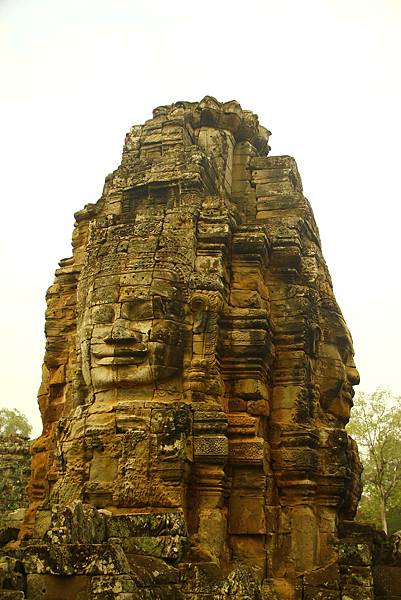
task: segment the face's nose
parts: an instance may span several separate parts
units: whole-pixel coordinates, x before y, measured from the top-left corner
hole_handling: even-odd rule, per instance
[[[360,382],[360,376],[358,371],[355,365],[353,360],[351,360],[346,366],[346,372],[348,383],[353,386],[358,385]]]
[[[122,319],[117,319],[114,324],[109,334],[104,338],[104,342],[109,344],[138,343],[143,343],[143,333],[130,327],[130,322],[126,320]]]

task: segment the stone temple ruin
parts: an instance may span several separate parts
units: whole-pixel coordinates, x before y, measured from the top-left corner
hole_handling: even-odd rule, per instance
[[[62,260],[47,295],[46,331],[47,341],[39,400],[44,425],[43,433],[34,444],[29,492],[30,506],[18,542],[9,548],[0,598],[39,600],[94,600],[363,599],[374,598],[371,548],[363,527],[352,524],[360,494],[360,466],[356,446],[344,430],[352,407],[353,388],[360,380],[354,364],[351,338],[335,298],[312,211],[305,197],[295,161],[287,156],[268,157],[269,132],[259,125],[257,116],[234,101],[223,104],[208,96],[198,103],[182,102],[159,107],[143,126],[133,126],[126,137],[121,164],[107,179],[100,200],[77,213],[73,237],[73,257]]]

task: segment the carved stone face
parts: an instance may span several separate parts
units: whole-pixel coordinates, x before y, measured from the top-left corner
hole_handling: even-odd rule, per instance
[[[342,423],[348,422],[354,394],[353,386],[358,385],[360,380],[354,361],[354,351],[351,337],[347,327],[341,316],[331,311],[325,311],[325,322],[323,326],[323,338],[319,348],[317,371],[317,379],[320,389],[320,401],[322,406]]]
[[[115,388],[127,388],[151,385],[156,387],[158,382],[168,379],[177,374],[182,367],[183,351],[183,307],[179,301],[156,295],[138,295],[123,301],[98,304],[93,304],[91,296],[88,300],[83,320],[81,347],[83,375],[86,383],[93,386],[94,392]]]

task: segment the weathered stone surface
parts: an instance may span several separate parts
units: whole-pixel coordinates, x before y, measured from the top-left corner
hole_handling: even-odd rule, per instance
[[[74,600],[83,600],[90,597],[90,578],[87,576],[77,575],[72,577],[48,575],[36,574],[28,574],[27,579],[27,597],[33,600],[70,600],[74,597]]]
[[[17,600],[24,597],[23,591],[24,587],[24,579],[22,571],[23,571],[21,563],[15,558],[11,556],[4,555],[0,557],[0,597],[7,598],[10,600]]]
[[[60,544],[27,546],[25,551],[24,568],[27,573],[49,574],[66,576],[77,575],[104,575],[129,572],[128,561],[120,546],[112,543],[102,544]]]
[[[10,527],[19,528],[24,520],[25,509],[28,505],[28,499],[26,491],[26,487],[30,470],[30,443],[29,439],[19,435],[12,435],[8,436],[0,436],[0,537],[2,527]]]
[[[322,255],[318,230],[294,160],[289,156],[268,157],[269,132],[258,124],[258,117],[235,102],[221,103],[208,96],[198,103],[182,102],[157,108],[149,122],[132,128],[126,137],[121,165],[107,177],[101,199],[76,213],[72,257],[61,261],[47,296],[46,330],[47,342],[39,400],[45,432],[33,445],[32,473],[29,485],[30,505],[20,552],[28,577],[27,600],[65,598],[68,587],[83,600],[115,598],[250,599],[341,598],[342,587],[354,591],[358,572],[372,587],[363,552],[341,553],[343,571],[339,560],[338,521],[353,518],[360,493],[360,466],[356,447],[344,431],[352,407],[353,387],[360,380],[354,364],[351,338],[333,294],[330,277]]]
[[[164,536],[168,534],[172,536],[186,536],[187,532],[186,525],[183,513],[179,512],[175,513],[170,511],[163,513],[141,513],[114,515],[106,515],[107,536],[123,539],[143,536],[150,537],[155,537]]]

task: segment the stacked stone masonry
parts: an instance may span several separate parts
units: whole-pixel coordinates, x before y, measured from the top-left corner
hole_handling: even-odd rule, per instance
[[[8,593],[29,600],[133,600],[324,599],[335,600],[373,598],[371,561],[363,565],[356,585],[339,538],[339,524],[353,519],[360,493],[360,466],[356,446],[345,432],[358,375],[353,360],[352,340],[333,294],[330,277],[322,255],[318,230],[294,160],[287,156],[268,157],[269,132],[259,125],[257,116],[233,102],[222,103],[209,96],[198,103],[182,102],[157,108],[145,125],[132,127],[126,138],[120,167],[107,177],[101,199],[76,213],[72,257],[62,261],[47,295],[46,330],[47,341],[39,399],[44,425],[43,435],[33,445],[32,472],[29,485],[30,508],[17,546],[9,556]]]
[[[0,528],[10,523],[9,513],[28,506],[28,499],[26,491],[26,487],[30,470],[30,444],[29,439],[19,435],[11,435],[7,436],[0,436]]]

